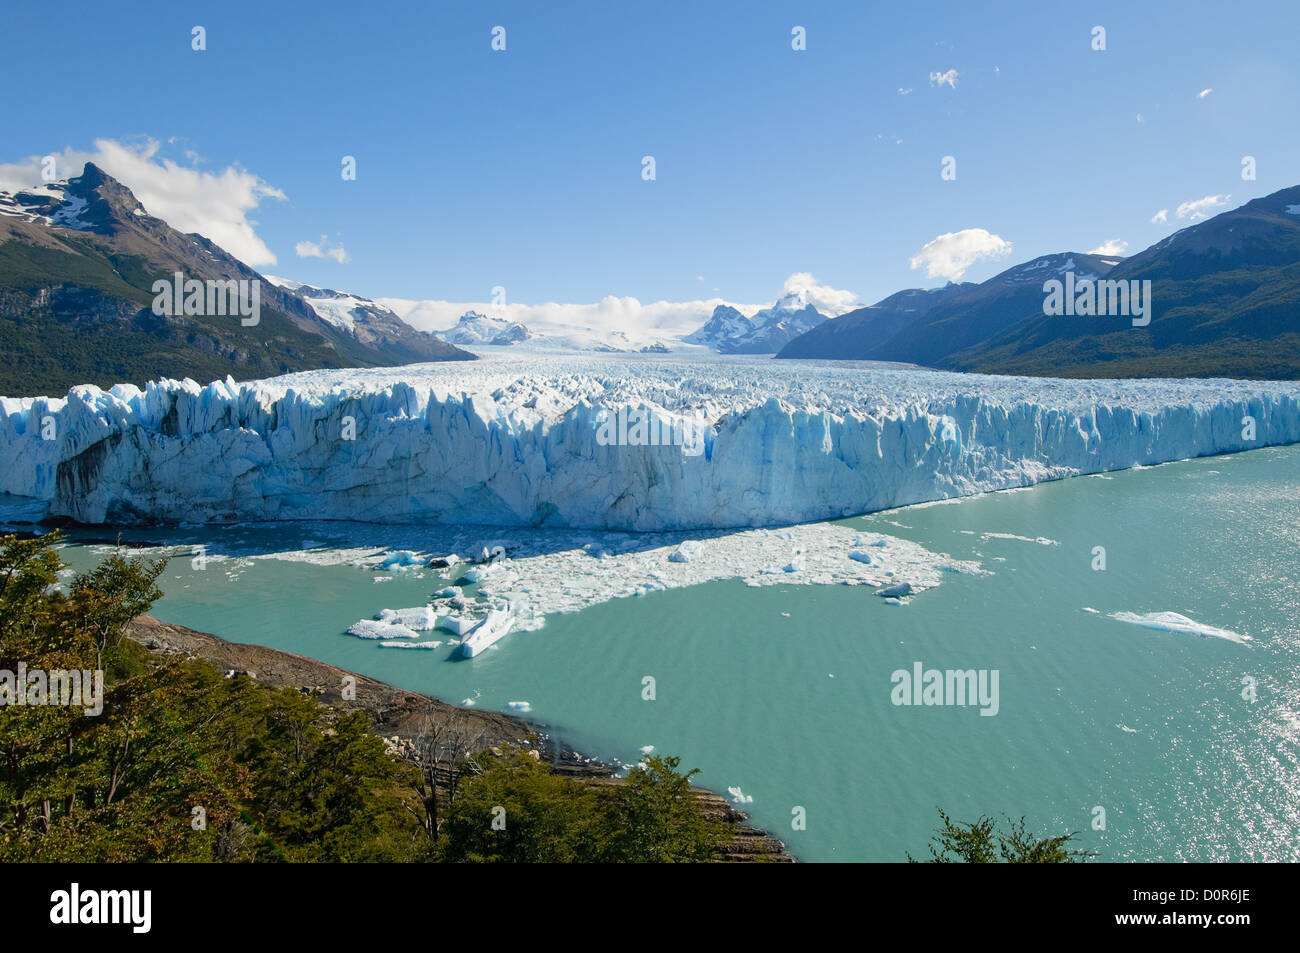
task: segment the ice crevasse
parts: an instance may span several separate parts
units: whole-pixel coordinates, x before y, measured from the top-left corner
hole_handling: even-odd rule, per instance
[[[163,380],[146,386],[76,387],[64,398],[0,398],[0,492],[42,500],[51,514],[89,523],[191,522],[320,519],[647,530],[750,527],[821,520],[1078,475],[1300,441],[1300,383],[1214,380],[1080,381],[996,377],[903,369],[772,361],[730,364],[585,358],[302,373],[250,383]],[[700,453],[674,445],[650,445],[607,424],[620,410],[665,435],[688,420],[701,431]]]

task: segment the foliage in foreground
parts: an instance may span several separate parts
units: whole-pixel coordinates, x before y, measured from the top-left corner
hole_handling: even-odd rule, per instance
[[[527,753],[509,747],[478,751],[471,736],[431,732],[432,743],[393,752],[371,732],[368,713],[337,711],[294,689],[272,689],[246,677],[225,678],[208,662],[179,657],[160,662],[124,635],[127,623],[161,596],[155,584],[166,563],[118,553],[59,589],[58,533],[30,539],[0,536],[0,670],[104,670],[103,711],[91,717],[80,706],[0,704],[0,861],[709,861],[730,827],[704,818],[676,758],[649,758],[621,785],[556,776]]]
[[[1069,847],[1076,834],[1070,833],[1053,837],[1039,838],[1027,831],[1024,817],[1017,820],[1006,819],[1008,828],[1005,832],[998,830],[992,817],[982,816],[976,821],[968,823],[954,822],[942,809],[938,810],[943,825],[936,831],[928,848],[930,855],[929,863],[1069,863],[1083,861],[1094,855],[1090,851]],[[909,862],[919,862],[909,854]]]

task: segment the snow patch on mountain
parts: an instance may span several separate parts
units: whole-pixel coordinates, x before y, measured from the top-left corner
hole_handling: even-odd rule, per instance
[[[84,198],[67,193],[68,182],[52,183],[17,192],[0,191],[0,214],[25,221],[75,230],[84,230],[91,227],[80,219],[80,215],[86,208],[88,203]]]
[[[314,287],[294,280],[272,275],[263,275],[266,281],[298,296],[326,323],[358,336],[359,328],[370,334],[419,334],[395,314],[373,300],[350,293]]]

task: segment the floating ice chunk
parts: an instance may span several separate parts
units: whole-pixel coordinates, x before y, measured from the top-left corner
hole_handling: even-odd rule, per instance
[[[429,568],[437,569],[450,568],[461,562],[461,558],[457,555],[453,553],[445,556],[431,558],[426,565]]]
[[[472,584],[476,584],[482,582],[495,568],[491,563],[472,567],[465,572],[461,577],[461,581]]]
[[[391,553],[379,561],[376,568],[381,569],[404,569],[414,566],[419,566],[421,562],[414,552],[404,550]]]
[[[849,553],[849,558],[869,565],[873,562],[872,557],[870,554],[860,550],[854,550]]]
[[[494,609],[479,623],[462,636],[460,648],[462,655],[468,658],[474,657],[495,643],[510,631],[514,623],[514,615],[506,610]]]
[[[655,745],[646,745],[640,747],[640,751],[643,755],[647,755],[651,753],[655,750]]]
[[[399,624],[414,630],[420,631],[433,629],[436,624],[436,614],[431,606],[399,609],[382,609],[379,617],[382,622]]]
[[[462,595],[462,591],[460,587],[452,586],[440,590],[434,593],[434,598],[441,598],[451,599]]]
[[[782,567],[782,571],[786,573],[794,573],[803,572],[806,568],[806,562],[803,557],[797,557]]]
[[[371,639],[417,639],[419,634],[407,626],[384,621],[367,620],[361,620],[346,629],[348,633],[360,638]]]
[[[438,623],[439,627],[461,638],[483,620],[475,619],[459,615],[449,615],[440,618]]]
[[[1185,634],[1191,634],[1222,639],[1241,644],[1245,644],[1253,640],[1250,636],[1240,634],[1224,629],[1200,623],[1178,613],[1169,611],[1140,614],[1124,611],[1110,614],[1113,619],[1149,628]]]
[[[991,539],[997,539],[1021,541],[1035,543],[1045,546],[1058,546],[1060,542],[1048,538],[1042,537],[1031,538],[1014,534],[990,532],[981,534],[980,541],[987,541]]]
[[[380,647],[406,649],[435,649],[441,645],[443,641],[437,640],[430,641],[409,642],[391,641],[383,641],[379,642]]]
[[[890,586],[877,590],[875,594],[887,599],[900,597],[909,595],[912,591],[911,583],[903,582],[898,584]]]
[[[682,563],[686,563],[698,558],[703,553],[703,546],[701,542],[694,540],[685,540],[679,545],[675,551],[668,556],[669,562]]]
[[[753,796],[744,794],[739,786],[729,786],[727,789],[732,798],[733,803],[740,804],[747,804],[753,802]]]
[[[527,701],[508,701],[507,706],[511,709],[517,711],[526,713],[531,712],[532,708],[531,703]]]

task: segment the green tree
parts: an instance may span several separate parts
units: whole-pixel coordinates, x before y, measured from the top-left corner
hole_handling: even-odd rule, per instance
[[[697,770],[681,773],[677,769],[681,759],[674,757],[649,756],[629,773],[625,784],[613,789],[609,798],[607,825],[612,834],[606,860],[625,862],[695,862],[712,860],[717,847],[728,835],[728,825],[708,819],[701,813],[698,798],[690,783]]]
[[[1039,838],[1028,831],[1023,817],[1016,821],[1006,817],[1008,829],[1005,833],[997,830],[995,821],[985,815],[970,823],[955,822],[941,809],[937,809],[942,822],[928,847],[931,863],[1067,863],[1083,861],[1094,855],[1091,851],[1069,847],[1075,836],[1074,832],[1052,837]],[[908,862],[919,862],[908,853]]]
[[[442,840],[443,859],[453,862],[588,862],[600,859],[603,849],[600,801],[591,785],[552,774],[549,768],[519,749],[507,748],[498,756],[488,752],[471,759],[458,797],[452,804]]]

